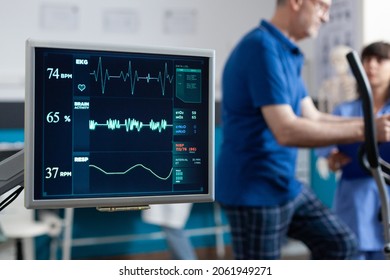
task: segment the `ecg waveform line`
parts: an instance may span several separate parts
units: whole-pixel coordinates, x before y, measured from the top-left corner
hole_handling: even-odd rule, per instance
[[[164,177],[157,174],[151,169],[147,167],[142,164],[137,164],[133,166],[122,172],[109,172],[95,165],[91,164],[89,166],[90,168],[94,168],[98,170],[107,175],[124,175],[131,171],[132,170],[138,167],[142,168],[150,172],[152,175],[161,180],[168,180],[172,173],[173,169],[172,167],[168,175]]]
[[[141,121],[134,119],[128,118],[124,120],[124,123],[121,123],[120,120],[110,118],[104,123],[99,123],[93,120],[89,120],[89,129],[92,130],[96,130],[97,126],[102,126],[106,127],[110,130],[114,130],[118,129],[125,128],[127,132],[136,130],[136,131],[140,132],[142,128],[146,127],[150,127],[148,128],[153,131],[157,131],[160,133],[168,127],[172,127],[173,125],[172,124],[168,124],[166,120],[164,118],[160,121],[156,122],[152,119],[150,120],[148,124],[146,124]]]
[[[98,63],[97,69],[90,73],[91,76],[94,76],[96,82],[100,81],[102,90],[102,94],[105,94],[106,85],[108,80],[115,79],[122,79],[125,83],[128,79],[130,83],[131,94],[134,95],[135,88],[135,84],[141,80],[146,80],[147,84],[148,83],[153,80],[160,83],[161,90],[163,96],[165,95],[166,81],[168,80],[169,83],[172,83],[174,76],[168,75],[168,67],[166,62],[163,74],[160,70],[156,77],[154,77],[149,73],[145,76],[140,76],[137,69],[133,73],[131,60],[129,60],[127,72],[120,71],[119,75],[110,75],[108,69],[103,70],[103,65],[101,56]]]

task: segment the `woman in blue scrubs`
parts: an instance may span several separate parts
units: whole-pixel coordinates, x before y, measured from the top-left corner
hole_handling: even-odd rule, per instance
[[[335,213],[357,234],[360,252],[356,259],[385,259],[383,251],[384,243],[384,231],[380,218],[380,199],[376,184],[373,178],[366,170],[361,167],[358,156],[358,149],[362,143],[338,145],[337,149],[332,151],[328,158],[328,166],[334,171],[341,169],[342,173],[335,195],[334,206]],[[362,52],[362,63],[367,75],[372,90],[375,116],[379,116],[390,112],[390,44],[386,42],[375,42],[365,47]],[[344,102],[335,108],[334,114],[344,116],[354,116],[359,117],[363,116],[362,105],[361,98],[351,102]],[[390,161],[390,143],[382,143],[379,147],[379,151],[382,158],[386,161]]]

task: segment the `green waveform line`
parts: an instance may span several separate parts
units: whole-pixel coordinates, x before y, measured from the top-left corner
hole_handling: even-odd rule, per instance
[[[120,120],[110,118],[104,123],[99,123],[93,120],[89,120],[89,129],[92,130],[96,130],[96,127],[100,126],[104,126],[111,130],[121,129],[123,127],[125,128],[127,132],[135,130],[139,132],[144,127],[149,127],[150,130],[155,131],[157,130],[160,133],[168,127],[172,127],[172,124],[168,124],[166,120],[164,119],[160,120],[162,121],[155,122],[152,118],[149,122],[149,124],[145,124],[141,121],[134,119],[129,118],[125,119],[124,123],[121,123]]]
[[[94,168],[98,170],[107,175],[124,175],[131,171],[131,170],[135,168],[140,167],[148,171],[157,178],[161,180],[166,180],[171,176],[173,169],[172,167],[168,175],[165,177],[160,176],[154,172],[154,171],[147,167],[142,164],[137,164],[131,167],[125,171],[121,172],[108,172],[101,168],[95,165],[90,164],[89,167]]]

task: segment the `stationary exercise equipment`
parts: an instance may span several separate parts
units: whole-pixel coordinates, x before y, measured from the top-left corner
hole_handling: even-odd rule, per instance
[[[362,99],[362,105],[363,109],[365,142],[361,147],[359,157],[364,168],[369,171],[374,178],[378,187],[381,205],[380,213],[382,224],[383,222],[385,244],[383,249],[387,259],[390,259],[390,213],[388,189],[387,185],[390,185],[390,164],[382,159],[379,154],[376,134],[375,117],[373,110],[373,100],[371,87],[358,55],[355,51],[351,51],[346,56],[352,72],[356,79]]]

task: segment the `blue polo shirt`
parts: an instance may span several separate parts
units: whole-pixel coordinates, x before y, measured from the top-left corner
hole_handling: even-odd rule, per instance
[[[281,204],[295,197],[301,189],[301,183],[295,179],[295,168],[298,149],[279,145],[267,124],[259,108],[266,105],[289,104],[296,115],[301,115],[300,102],[307,94],[301,75],[301,70],[304,58],[298,47],[269,22],[262,20],[260,25],[245,35],[232,52],[225,65],[222,80],[222,121],[223,141],[219,157],[216,166],[216,200],[225,205],[244,206],[269,206]]]

